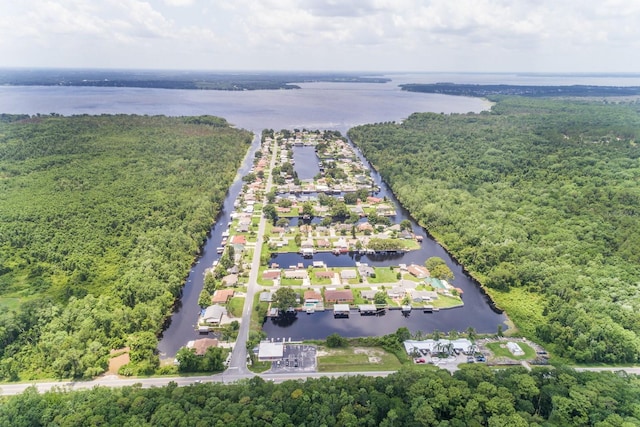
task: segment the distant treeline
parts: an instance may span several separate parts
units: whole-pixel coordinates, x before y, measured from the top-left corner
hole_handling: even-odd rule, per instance
[[[314,82],[357,82],[380,83],[389,82],[387,78],[368,77],[347,73],[225,73],[186,71],[141,71],[111,70],[37,69],[5,69],[0,71],[0,85],[39,86],[81,86],[104,87],[127,87],[173,89],[206,90],[228,90],[233,91],[256,90],[295,89],[301,88],[293,83]]]
[[[562,368],[534,368],[530,373],[522,367],[494,370],[484,364],[463,365],[455,374],[432,367],[405,369],[387,377],[354,376],[297,381],[291,380],[278,384],[256,377],[244,382],[228,385],[208,383],[178,388],[175,382],[160,388],[143,389],[137,386],[110,389],[101,387],[75,392],[55,391],[39,395],[34,387],[19,395],[0,400],[0,426],[22,427],[53,426],[272,426],[276,427],[295,426],[463,426],[467,427],[584,426],[613,427],[639,425],[640,384],[637,376],[608,372],[577,372]]]
[[[404,90],[413,92],[434,93],[450,95],[481,97],[485,97],[495,95],[513,95],[531,97],[576,97],[629,96],[640,95],[640,87],[636,86],[629,86],[625,87],[617,86],[604,86],[582,85],[558,86],[516,85],[506,85],[502,84],[494,85],[465,84],[445,83],[436,83],[434,84],[404,84],[399,86]]]

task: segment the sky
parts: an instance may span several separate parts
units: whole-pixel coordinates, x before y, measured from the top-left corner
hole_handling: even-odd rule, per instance
[[[0,0],[0,67],[35,67],[268,71],[383,71],[432,72],[447,71],[466,72],[640,72],[640,0],[255,0]]]

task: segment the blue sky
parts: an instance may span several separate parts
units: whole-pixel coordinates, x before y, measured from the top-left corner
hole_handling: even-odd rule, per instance
[[[422,0],[259,0],[21,0],[0,2],[0,66],[41,67],[140,68],[228,70],[408,71],[427,71],[640,72],[640,0]]]

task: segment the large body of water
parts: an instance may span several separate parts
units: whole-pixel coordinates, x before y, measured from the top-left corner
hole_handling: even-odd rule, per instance
[[[640,85],[640,76],[598,76],[478,74],[400,74],[391,76],[392,82],[384,84],[346,83],[304,83],[301,90],[255,91],[235,92],[123,88],[65,87],[0,87],[0,112],[20,114],[135,114],[180,116],[209,114],[223,117],[235,125],[259,133],[263,128],[282,129],[337,129],[344,133],[351,127],[360,124],[402,120],[414,112],[432,112],[455,113],[477,112],[489,108],[489,103],[482,99],[404,92],[396,86],[401,83],[456,82],[460,83],[553,84]],[[323,255],[332,266],[352,265],[358,260],[374,265],[385,265],[416,262],[421,263],[430,256],[440,256],[446,260],[457,278],[452,283],[464,290],[465,307],[432,314],[413,313],[405,318],[399,312],[391,311],[381,318],[353,316],[349,319],[333,319],[331,312],[303,315],[289,325],[265,324],[265,330],[270,337],[323,338],[334,332],[347,336],[378,335],[392,332],[401,326],[408,326],[412,331],[463,330],[470,326],[481,332],[493,332],[506,318],[492,311],[478,288],[435,241],[425,238],[422,248],[398,258],[370,258],[364,257]],[[185,285],[182,299],[158,347],[164,356],[171,357],[189,340],[198,337],[193,328],[199,311],[197,300],[202,286],[204,270],[218,258],[215,250],[229,221],[234,202],[243,186],[239,178],[230,189],[222,210],[198,261],[191,270]],[[397,205],[397,220],[409,218],[408,213],[399,207],[396,200],[375,172],[373,177],[381,186],[381,194],[386,195]],[[258,145],[257,137],[250,153],[238,174],[247,174]],[[278,261],[285,265],[303,260],[294,255],[281,255]],[[425,231],[413,223],[414,232],[426,237]]]

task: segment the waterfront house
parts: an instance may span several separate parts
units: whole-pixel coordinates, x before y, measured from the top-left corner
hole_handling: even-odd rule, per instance
[[[351,290],[325,290],[325,301],[329,303],[350,303],[354,301],[353,295]]]
[[[281,272],[279,269],[273,270],[274,269],[270,270],[265,270],[263,273],[262,278],[265,280],[275,280],[280,278],[281,276]]]
[[[359,272],[361,277],[371,277],[375,275],[375,270],[367,264],[365,263],[361,263],[357,265],[358,272]]]
[[[261,292],[259,296],[259,301],[262,302],[266,302],[268,303],[273,301],[273,292],[267,291],[263,291],[265,292]]]
[[[374,300],[375,296],[378,291],[374,290],[362,290],[361,292],[361,296],[363,299],[370,300],[370,301]]]
[[[225,307],[218,304],[210,306],[206,308],[204,313],[202,317],[202,322],[212,325],[219,325],[222,319],[223,315],[227,315],[227,311]]]
[[[427,277],[429,277],[430,274],[427,268],[419,265],[413,264],[412,264],[407,267],[407,271],[414,276],[418,278],[423,279]]]
[[[308,274],[306,270],[304,269],[289,269],[284,271],[284,277],[288,279],[306,279],[308,278]]]
[[[317,271],[319,272],[315,272],[315,274],[316,278],[320,279],[324,278],[331,279],[334,277],[335,273],[332,271]]]
[[[340,272],[340,276],[342,280],[350,280],[355,279],[357,278],[357,274],[356,270],[352,269],[345,269]]]
[[[423,302],[429,302],[438,298],[438,296],[437,292],[432,291],[416,290],[410,290],[412,302],[413,301],[418,303]]]
[[[318,292],[314,290],[308,290],[304,292],[304,299],[305,303],[318,303],[322,301],[322,295]]]
[[[238,283],[238,275],[236,274],[230,274],[222,278],[222,282],[223,286],[236,286]]]
[[[188,342],[187,348],[194,348],[196,356],[204,356],[208,348],[213,347],[218,347],[218,340],[211,338],[201,338],[203,339],[193,340]]]
[[[232,298],[236,290],[232,289],[221,289],[215,291],[211,299],[212,304],[225,304],[229,301],[228,300]]]
[[[391,298],[402,298],[404,297],[406,293],[406,289],[403,287],[397,287],[397,286],[387,291],[387,295]]]

